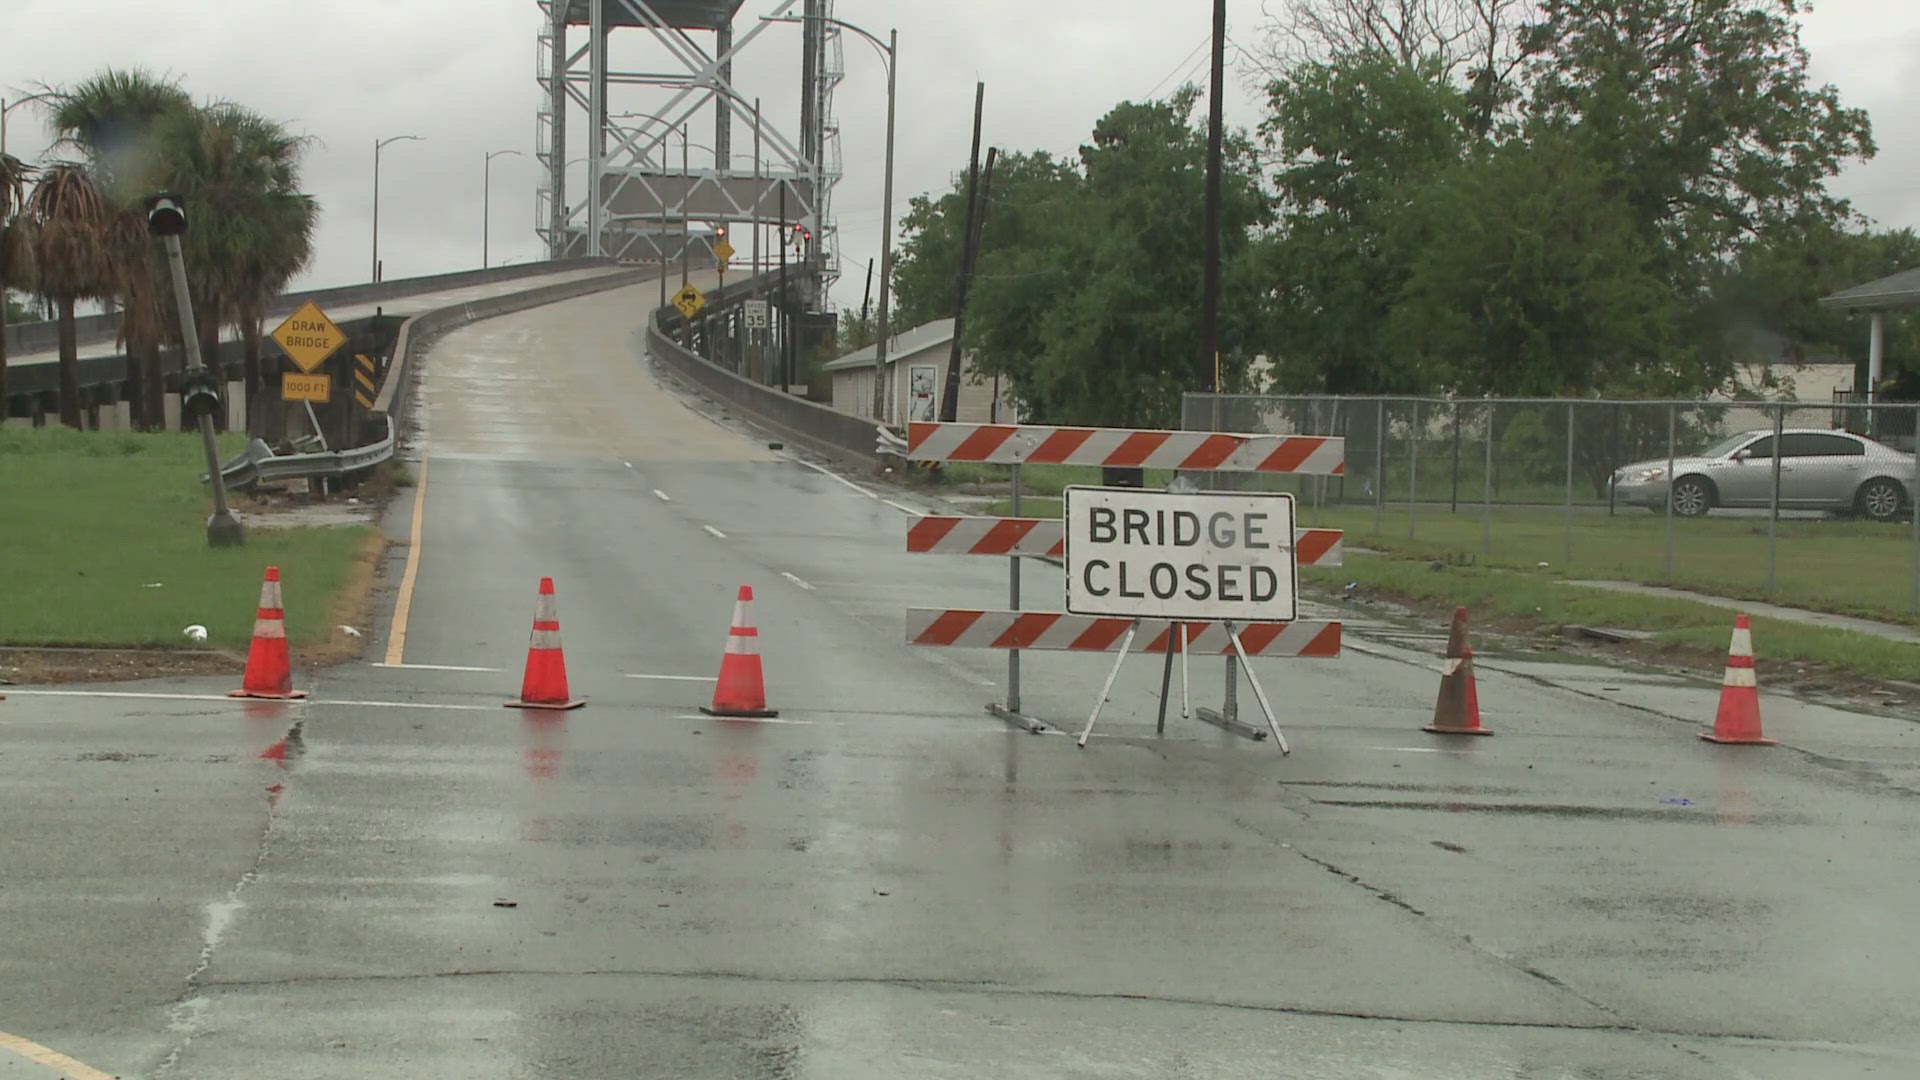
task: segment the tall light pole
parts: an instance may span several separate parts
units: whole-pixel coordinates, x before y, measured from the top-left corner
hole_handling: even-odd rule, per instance
[[[666,284],[666,252],[660,247],[659,238],[665,232],[667,207],[665,194],[663,189],[659,197],[659,223],[651,239],[659,264],[660,307],[665,308],[667,303]],[[665,125],[666,133],[671,135],[677,127],[683,146],[683,173],[685,173],[688,156],[688,136],[686,123],[676,123],[661,115],[641,112],[631,112],[614,115],[608,119],[643,118],[653,120]],[[691,183],[682,195],[683,211],[690,192]],[[664,144],[661,148],[662,173],[665,169]]]
[[[483,250],[482,269],[488,268],[489,262],[490,220],[490,163],[496,156],[509,155],[524,156],[521,151],[508,149],[485,153],[483,164]]]
[[[423,141],[421,137],[413,135],[403,135],[375,141],[374,146],[372,235],[372,264],[370,274],[370,282],[378,282],[381,276],[378,249],[379,208],[379,170],[381,149],[391,143],[404,140]]]
[[[882,241],[880,261],[880,291],[878,308],[873,411],[875,422],[885,422],[883,407],[886,402],[886,360],[890,323],[890,289],[892,218],[891,214],[894,170],[895,114],[898,58],[897,29],[890,30],[885,44],[874,34],[856,25],[828,16],[811,17],[860,35],[882,53],[887,69],[887,105],[885,158],[883,188]],[[763,17],[765,21],[803,23],[807,16]]]

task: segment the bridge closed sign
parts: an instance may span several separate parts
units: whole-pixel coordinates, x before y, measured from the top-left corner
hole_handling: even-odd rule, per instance
[[[1072,614],[1246,622],[1289,622],[1298,618],[1294,496],[1288,493],[1167,493],[1136,489],[1075,486],[1064,490],[1066,608]]]

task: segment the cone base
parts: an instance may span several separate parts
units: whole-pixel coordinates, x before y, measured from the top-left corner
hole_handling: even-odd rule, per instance
[[[1490,736],[1495,734],[1492,730],[1484,727],[1450,727],[1435,725],[1425,725],[1421,730],[1432,733],[1443,734],[1462,734],[1467,735]]]
[[[1721,744],[1736,745],[1778,745],[1777,740],[1760,737],[1724,737],[1711,732],[1702,732],[1698,735],[1703,740]]]
[[[506,702],[503,707],[560,711],[570,710],[582,707],[586,703],[586,699],[573,699],[568,701],[558,702],[534,702],[519,700]]]
[[[274,700],[296,700],[308,697],[308,692],[303,691],[272,692],[243,689],[229,690],[227,696],[234,698],[248,698]]]
[[[707,706],[700,706],[699,711],[704,714],[720,718],[776,718],[780,715],[778,710],[766,709],[718,708]]]

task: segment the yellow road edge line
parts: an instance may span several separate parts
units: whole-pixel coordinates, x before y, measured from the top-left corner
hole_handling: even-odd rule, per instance
[[[0,1050],[8,1050],[28,1060],[52,1069],[61,1070],[66,1080],[115,1080],[114,1076],[86,1065],[70,1057],[21,1037],[0,1032]]]
[[[418,481],[411,525],[409,553],[395,606],[388,637],[388,645],[384,661],[388,665],[402,664],[411,604],[417,577],[423,540],[424,506],[427,487],[428,460],[423,456],[420,462]]]

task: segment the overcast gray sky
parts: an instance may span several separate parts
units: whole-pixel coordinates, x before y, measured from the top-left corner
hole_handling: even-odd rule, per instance
[[[388,146],[382,163],[381,252],[390,278],[478,267],[481,255],[483,153],[490,150],[522,150],[493,162],[492,259],[529,260],[542,254],[533,234],[537,6],[530,0],[338,0],[326,5],[285,0],[0,0],[0,94],[75,81],[111,63],[177,74],[194,95],[245,103],[316,139],[303,177],[324,208],[316,259],[301,285],[322,286],[368,280],[370,258],[372,142],[396,134],[418,134],[427,141]],[[897,24],[902,38],[895,215],[911,195],[947,185],[949,174],[964,165],[974,81],[987,82],[986,142],[1006,147],[1072,153],[1105,109],[1202,76],[1209,0],[960,0],[837,0],[836,16],[880,33]],[[1832,186],[1885,226],[1920,226],[1920,125],[1911,104],[1920,98],[1920,5],[1908,0],[1825,0],[1804,23],[1816,80],[1836,82],[1847,103],[1871,110],[1881,156],[1849,168]],[[844,304],[858,304],[865,263],[878,252],[885,72],[875,51],[849,35],[835,109],[842,123],[846,178],[835,194],[846,274],[835,295]],[[797,128],[798,28],[774,25],[745,53],[734,77],[745,93],[763,97],[769,121]],[[35,104],[11,113],[8,149],[23,158],[41,157],[49,141]],[[1260,0],[1230,0],[1231,39],[1253,47],[1263,18]],[[1251,125],[1259,113],[1253,90],[1236,79],[1229,101],[1229,122]],[[636,30],[615,35],[615,61],[655,67]],[[777,0],[747,0],[735,32],[742,33]],[[651,109],[640,96],[615,97],[614,110]],[[737,127],[736,148],[745,152],[751,140]]]

